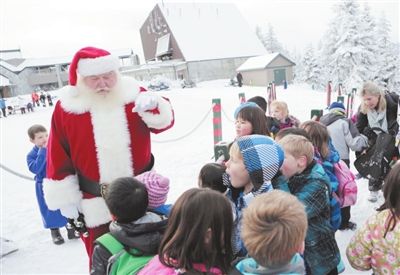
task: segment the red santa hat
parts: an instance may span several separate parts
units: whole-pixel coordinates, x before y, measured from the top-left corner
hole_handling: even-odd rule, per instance
[[[69,81],[70,85],[75,86],[77,81],[77,75],[85,76],[96,75],[118,70],[119,66],[119,62],[117,58],[111,55],[108,51],[101,49],[93,47],[86,47],[79,50],[75,55],[70,65],[69,70]]]

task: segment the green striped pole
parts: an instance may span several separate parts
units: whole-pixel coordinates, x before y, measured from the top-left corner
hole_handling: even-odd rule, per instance
[[[240,93],[238,94],[240,103],[242,103],[246,102],[245,93]]]

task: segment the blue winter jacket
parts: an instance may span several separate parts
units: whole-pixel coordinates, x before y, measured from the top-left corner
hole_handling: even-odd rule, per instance
[[[281,175],[274,184],[275,188],[289,192],[294,195],[305,205],[308,221],[308,228],[305,241],[305,249],[304,256],[307,267],[311,270],[311,274],[326,274],[338,266],[340,259],[340,253],[335,239],[334,232],[330,222],[330,204],[329,195],[331,191],[328,177],[321,165],[313,162],[300,174],[294,176],[287,180]]]
[[[274,267],[275,268],[264,267],[260,265],[252,258],[247,258],[241,261],[236,265],[236,269],[242,274],[247,275],[266,274],[273,275],[271,274],[278,275],[301,275],[305,274],[305,270],[304,261],[300,254],[296,253],[288,264],[284,266]]]

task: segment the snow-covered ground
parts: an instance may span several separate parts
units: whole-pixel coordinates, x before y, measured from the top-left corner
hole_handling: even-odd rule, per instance
[[[266,87],[227,87],[228,80],[198,83],[198,87],[190,89],[174,89],[159,93],[171,99],[176,117],[175,126],[167,132],[152,136],[153,153],[156,159],[155,170],[171,178],[171,184],[168,202],[174,202],[182,192],[197,185],[198,172],[205,163],[212,161],[213,151],[213,133],[211,105],[212,98],[221,98],[222,108],[223,139],[229,141],[234,138],[233,112],[239,103],[238,93],[244,92],[247,98],[257,95],[266,96]],[[43,229],[36,201],[33,181],[26,180],[9,173],[0,168],[1,200],[1,237],[13,240],[20,250],[1,259],[0,274],[88,274],[88,261],[83,243],[79,240],[67,241],[65,229],[61,231],[66,240],[65,244],[58,246],[52,244],[49,231]],[[35,112],[24,115],[18,114],[0,119],[1,134],[0,163],[24,175],[31,175],[26,166],[26,155],[32,146],[27,136],[27,128],[33,124],[39,123],[49,128],[52,111],[52,107],[38,107]],[[277,98],[288,103],[290,112],[303,121],[309,119],[311,108],[323,109],[326,104],[325,93],[313,91],[307,86],[297,85],[289,85],[288,91],[277,87]],[[367,200],[367,180],[358,180],[359,194],[357,205],[352,208],[352,220],[361,225],[380,203],[371,204]],[[354,231],[337,231],[336,236],[346,267],[345,274],[363,274],[350,268],[345,255],[345,248]],[[205,120],[190,134],[185,136],[198,125],[203,118]]]

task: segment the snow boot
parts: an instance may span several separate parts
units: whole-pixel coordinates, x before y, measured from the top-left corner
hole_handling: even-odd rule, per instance
[[[378,191],[370,191],[370,193],[368,197],[368,201],[373,202],[373,203],[377,202],[378,198]]]
[[[67,236],[69,240],[74,239],[78,239],[80,238],[80,234],[78,232],[77,234],[74,228],[70,228],[66,227],[67,231]]]
[[[59,229],[60,228],[54,228],[50,229],[51,231],[52,240],[54,244],[59,245],[63,244],[64,243],[64,239],[61,235]]]

